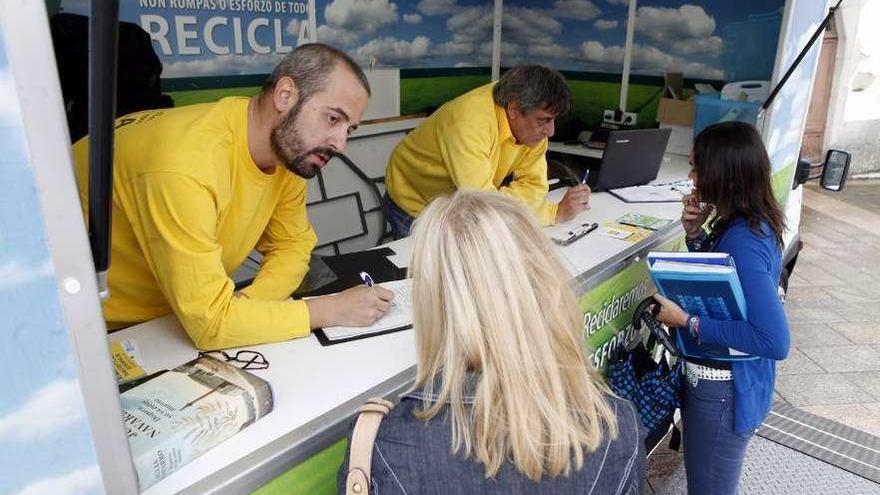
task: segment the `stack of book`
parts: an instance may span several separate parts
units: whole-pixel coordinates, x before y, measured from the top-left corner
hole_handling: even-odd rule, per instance
[[[747,316],[747,307],[733,258],[727,253],[678,252],[650,252],[647,259],[650,274],[655,285],[660,293],[679,305],[687,314],[720,320],[745,320]],[[684,357],[729,361],[756,359],[756,357],[748,355],[734,349],[723,346],[701,343],[686,331],[677,331],[677,343],[680,351]]]

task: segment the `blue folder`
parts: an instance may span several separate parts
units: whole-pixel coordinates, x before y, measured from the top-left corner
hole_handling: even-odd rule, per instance
[[[721,320],[745,320],[747,315],[747,307],[734,262],[732,257],[726,253],[650,252],[647,259],[650,274],[659,292],[679,305],[683,310],[692,315]],[[757,357],[740,353],[723,346],[710,344],[701,344],[686,331],[678,331],[677,336],[677,344],[683,356],[692,358],[729,361],[758,359]]]

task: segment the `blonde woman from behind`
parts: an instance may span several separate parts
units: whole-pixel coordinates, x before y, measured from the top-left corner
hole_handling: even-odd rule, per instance
[[[584,357],[581,315],[566,273],[548,239],[541,233],[532,213],[519,203],[497,192],[462,191],[433,201],[415,223],[410,274],[413,279],[414,328],[417,346],[417,378],[414,386],[381,424],[372,452],[371,494],[642,494],[645,455],[636,412],[630,403],[612,395]],[[340,469],[340,493],[344,493],[347,463]]]

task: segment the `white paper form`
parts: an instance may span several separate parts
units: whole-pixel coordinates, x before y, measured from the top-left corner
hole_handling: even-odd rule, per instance
[[[413,325],[411,295],[411,279],[405,279],[396,281],[385,282],[377,285],[392,291],[395,295],[387,313],[372,325],[367,327],[350,327],[344,326],[324,327],[323,331],[328,340],[333,341],[341,340],[359,336],[367,335]]]

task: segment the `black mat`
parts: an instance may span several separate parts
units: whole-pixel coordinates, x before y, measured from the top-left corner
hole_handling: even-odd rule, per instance
[[[757,434],[765,438],[874,482],[880,484],[880,438],[837,422],[808,413],[802,410],[784,403],[775,403],[768,417],[762,424]]]

